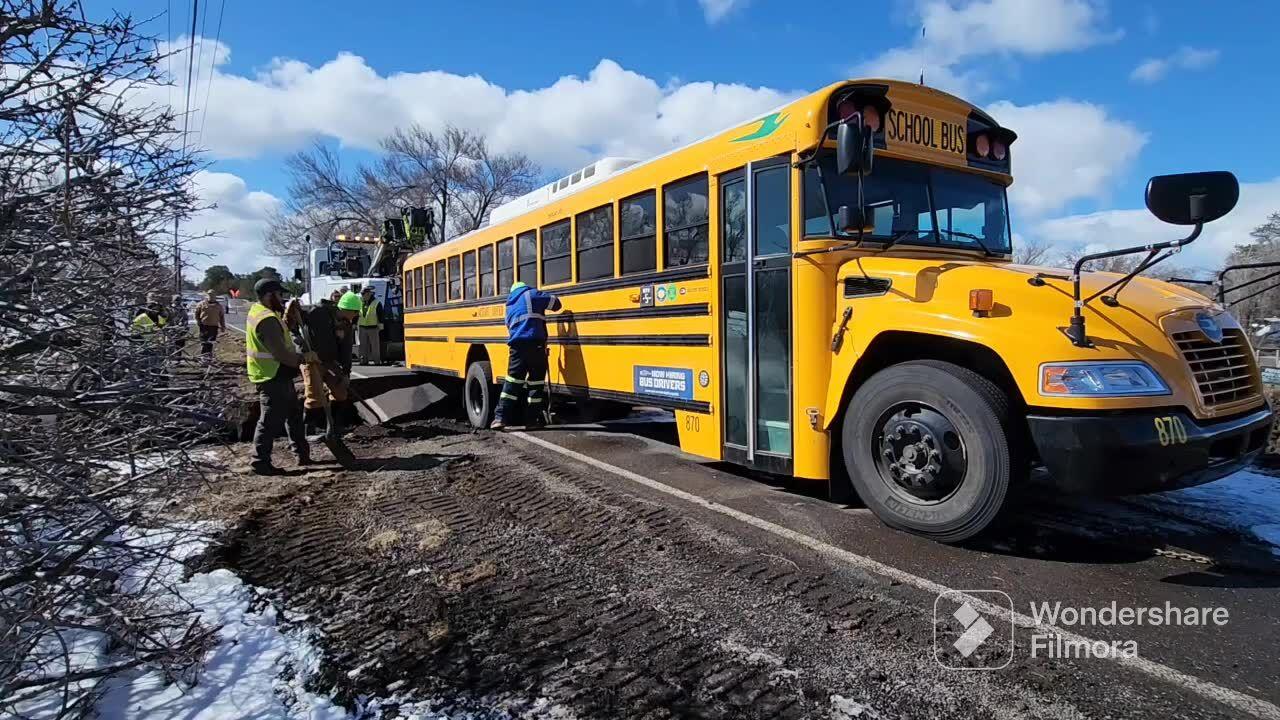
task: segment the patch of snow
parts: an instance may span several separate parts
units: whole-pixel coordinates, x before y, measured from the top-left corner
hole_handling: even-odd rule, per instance
[[[879,718],[879,714],[870,706],[839,695],[830,695],[830,702],[831,708],[830,717],[834,720],[850,720],[856,718]]]
[[[1251,535],[1271,547],[1273,553],[1280,555],[1280,524],[1276,523],[1280,515],[1280,478],[1247,470],[1243,470],[1217,481],[1191,488],[1142,497],[1139,501],[1166,514],[1247,536]]]
[[[110,681],[96,709],[103,720],[140,718],[177,717],[193,720],[224,718],[305,718],[312,720],[348,717],[345,709],[304,689],[303,684],[319,665],[320,655],[303,636],[282,633],[276,624],[276,612],[270,605],[260,612],[251,610],[253,592],[229,570],[198,574],[174,588],[181,597],[199,609],[203,623],[219,627],[218,642],[206,660],[193,687],[170,681],[161,671],[154,669]]]

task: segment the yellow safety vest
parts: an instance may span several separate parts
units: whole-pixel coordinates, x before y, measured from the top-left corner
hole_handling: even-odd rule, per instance
[[[255,301],[250,308],[247,315],[245,339],[247,373],[251,382],[256,384],[270,380],[275,377],[279,369],[280,364],[261,341],[257,333],[258,323],[273,316],[280,322],[286,345],[291,350],[295,350],[291,335],[287,330],[280,314]]]
[[[374,300],[363,308],[359,320],[359,327],[376,327],[378,324],[377,313],[378,301]]]
[[[153,321],[145,311],[138,314],[133,320],[131,324],[134,331],[139,334],[149,334],[155,331],[159,327],[163,327],[166,321],[163,316],[159,317],[159,322]]]

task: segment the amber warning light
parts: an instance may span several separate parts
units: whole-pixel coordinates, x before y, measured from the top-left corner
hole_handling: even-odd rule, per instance
[[[969,295],[969,307],[976,317],[986,317],[994,307],[993,291],[990,289],[972,289]]]

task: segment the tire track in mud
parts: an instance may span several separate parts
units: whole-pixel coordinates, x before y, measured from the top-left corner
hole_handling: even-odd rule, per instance
[[[443,695],[467,697],[477,706],[548,698],[581,717],[805,718],[829,716],[834,694],[850,698],[885,716],[928,717],[1019,715],[1076,716],[1080,709],[1063,700],[1082,682],[1078,669],[1026,661],[1027,682],[1004,682],[983,674],[945,672],[933,661],[931,628],[904,599],[856,575],[748,545],[672,507],[654,502],[558,461],[483,435],[459,439],[443,434],[400,449],[439,454],[417,469],[339,474],[332,480],[249,517],[227,537],[222,559],[253,584],[275,590],[281,603],[319,628],[328,661],[317,685],[351,704],[359,694],[384,695],[389,684],[420,697]],[[1147,695],[1145,709],[1176,708],[1176,698]]]

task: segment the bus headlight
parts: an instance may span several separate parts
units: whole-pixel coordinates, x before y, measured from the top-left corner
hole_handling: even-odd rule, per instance
[[[1076,362],[1048,363],[1041,365],[1040,394],[1047,396],[1112,397],[1159,395],[1169,394],[1170,390],[1163,380],[1145,363],[1138,361],[1109,361],[1095,362]]]

